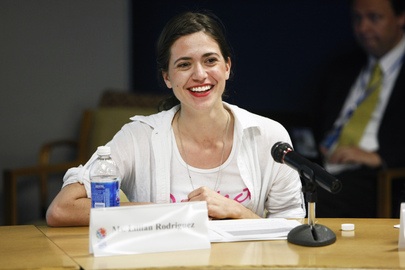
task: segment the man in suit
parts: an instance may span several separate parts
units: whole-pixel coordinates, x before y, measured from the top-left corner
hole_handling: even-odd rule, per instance
[[[351,4],[352,16],[352,24],[355,37],[360,47],[354,51],[337,59],[322,78],[318,88],[321,93],[317,102],[317,119],[322,118],[319,122],[316,132],[316,137],[319,142],[325,169],[340,179],[343,185],[342,191],[337,194],[331,194],[318,188],[318,200],[316,211],[317,217],[376,217],[376,180],[378,171],[383,167],[396,167],[405,166],[405,133],[403,128],[405,113],[405,68],[403,64],[405,49],[405,39],[403,28],[405,23],[404,0],[352,0]],[[361,110],[361,105],[376,88],[380,89],[376,94],[377,103],[371,111],[371,118],[365,118],[361,121],[365,126],[357,140],[344,140],[343,137],[354,132],[349,124]],[[376,63],[379,67],[379,86],[370,87],[368,81],[375,76],[371,75]]]

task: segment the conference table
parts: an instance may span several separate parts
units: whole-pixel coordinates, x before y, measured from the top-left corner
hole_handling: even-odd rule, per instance
[[[290,243],[286,240],[271,240],[218,243],[212,243],[210,249],[114,256],[102,257],[95,257],[89,253],[89,227],[64,227],[58,228],[28,225],[24,226],[8,226],[0,227],[0,269],[154,269],[158,268],[165,269],[287,269],[394,269],[405,268],[405,251],[399,250],[398,245],[399,229],[393,226],[400,223],[400,219],[317,219],[317,223],[328,227],[338,236],[335,243],[319,247],[311,247],[301,246]],[[354,231],[341,231],[341,223],[352,223],[356,226]]]

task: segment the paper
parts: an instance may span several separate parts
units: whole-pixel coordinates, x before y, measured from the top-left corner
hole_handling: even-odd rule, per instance
[[[286,239],[289,232],[295,227],[302,224],[296,220],[289,220],[281,218],[270,218],[268,219],[248,219],[226,220],[212,220],[208,222],[209,236],[211,242],[230,242],[239,241],[262,240],[275,240]]]

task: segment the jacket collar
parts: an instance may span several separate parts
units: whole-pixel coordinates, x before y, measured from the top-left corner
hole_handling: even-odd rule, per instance
[[[173,118],[180,107],[180,105],[177,105],[167,111],[163,111],[152,115],[146,116],[141,116],[139,115],[129,118],[134,121],[139,121],[149,125],[157,132],[161,132],[166,133],[170,131],[171,125]],[[258,122],[256,117],[251,117],[252,113],[235,105],[223,102],[226,107],[230,109],[235,118],[236,126],[239,127],[241,132],[247,129],[252,128],[259,128],[260,126]]]

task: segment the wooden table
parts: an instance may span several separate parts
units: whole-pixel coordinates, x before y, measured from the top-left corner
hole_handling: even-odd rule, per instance
[[[32,225],[27,225],[25,226],[0,226],[0,269],[80,269],[80,266],[69,256],[57,246],[36,227]]]
[[[405,268],[405,251],[397,251],[399,230],[393,226],[400,223],[398,219],[319,219],[318,223],[326,226],[336,233],[337,241],[331,245],[320,247],[305,247],[292,244],[284,240],[280,241],[258,241],[223,243],[213,243],[211,249],[201,250],[171,252],[103,257],[95,257],[89,253],[88,227],[51,228],[47,227],[38,227],[43,233],[84,269],[113,269],[124,268],[141,269],[158,267],[169,269],[246,269],[251,268],[262,269],[275,268],[336,269],[361,268],[384,269],[396,269]],[[355,231],[347,232],[340,231],[341,223],[355,223]]]

